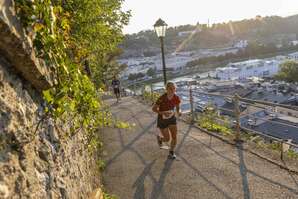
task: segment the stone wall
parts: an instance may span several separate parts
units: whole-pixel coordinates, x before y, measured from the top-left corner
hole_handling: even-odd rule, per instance
[[[69,130],[66,125],[61,124],[59,127],[57,122],[53,123],[50,119],[42,120],[43,114],[41,91],[50,88],[53,84],[54,80],[49,66],[45,66],[44,62],[36,57],[32,44],[32,36],[22,28],[18,19],[15,13],[13,0],[0,0],[0,198],[68,198],[72,199],[79,198],[88,198],[88,194],[98,186],[99,182],[98,174],[96,168],[95,159],[91,158],[84,146],[84,132],[79,132],[72,137],[66,139],[66,134]]]
[[[42,116],[42,100],[39,92],[26,80],[20,76],[18,72],[9,61],[0,54],[0,198],[87,198],[87,196],[98,184],[95,161],[94,159],[90,157],[83,144],[83,132],[79,132],[72,138],[65,139],[65,133],[68,129],[63,126],[57,126],[48,120],[41,123],[35,134],[36,127]]]
[[[32,84],[32,86],[39,90],[44,90],[50,88],[53,84],[53,76],[51,72],[50,67],[45,65],[43,60],[37,58],[32,44],[32,34],[27,34],[25,30],[22,27],[16,15],[14,7],[14,0],[0,0],[0,48],[1,54],[8,58],[17,72],[21,74],[26,80]]]

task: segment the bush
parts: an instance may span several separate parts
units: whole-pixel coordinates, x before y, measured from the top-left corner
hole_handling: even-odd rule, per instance
[[[205,110],[205,112],[201,114],[201,116],[198,122],[199,126],[208,130],[209,131],[220,133],[224,135],[230,135],[232,134],[232,130],[228,127],[228,121],[225,121],[224,118],[221,117],[217,115],[216,110],[213,108],[207,107]],[[220,120],[224,121],[223,124],[221,124],[217,121]]]
[[[156,92],[152,92],[144,91],[142,96],[144,100],[148,101],[153,103],[157,101],[157,100],[160,96],[160,94]]]

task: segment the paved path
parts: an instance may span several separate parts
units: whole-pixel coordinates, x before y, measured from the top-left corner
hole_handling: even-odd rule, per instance
[[[249,153],[214,138],[210,141],[210,136],[182,122],[178,124],[179,133],[177,147],[177,153],[180,158],[179,161],[168,160],[167,155],[168,151],[159,149],[157,146],[155,135],[156,131],[155,115],[151,112],[150,107],[142,104],[135,99],[129,97],[124,99],[117,105],[112,105],[112,112],[120,119],[137,124],[132,130],[107,129],[104,134],[104,138],[107,166],[103,174],[103,183],[108,192],[116,195],[122,199],[156,199],[160,198],[165,199],[188,199],[245,198],[243,199],[254,198],[267,199],[279,198],[283,199],[298,198],[298,176],[290,173],[272,164]]]

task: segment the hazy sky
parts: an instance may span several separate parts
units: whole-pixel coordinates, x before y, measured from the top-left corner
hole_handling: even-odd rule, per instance
[[[210,24],[218,22],[222,22],[232,20],[238,20],[255,17],[257,15],[265,16],[272,15],[286,16],[298,14],[298,0],[125,0],[123,7],[123,10],[131,10],[132,14],[129,25],[124,28],[124,33],[135,33],[145,29],[153,29],[153,25],[158,18],[162,18],[170,26],[184,25],[186,24],[207,23],[208,19],[210,20]]]

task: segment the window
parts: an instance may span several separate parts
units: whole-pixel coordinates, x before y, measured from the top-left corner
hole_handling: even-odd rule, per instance
[[[263,71],[263,74],[264,76],[269,75],[269,70],[265,71]]]

